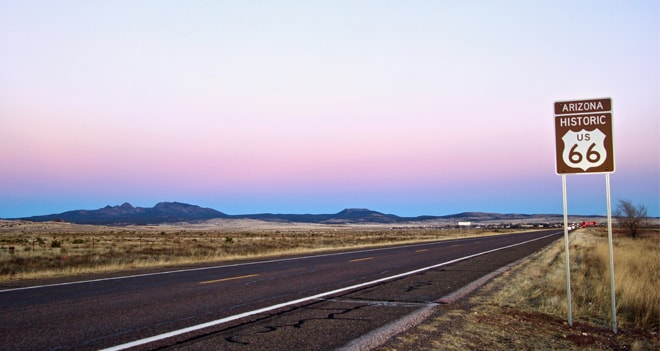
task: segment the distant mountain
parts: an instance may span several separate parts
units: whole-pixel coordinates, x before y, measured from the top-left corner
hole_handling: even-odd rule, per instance
[[[544,215],[504,214],[477,212],[467,212],[443,216],[431,216],[403,217],[360,208],[348,208],[334,214],[275,214],[269,213],[237,215],[228,215],[222,212],[209,208],[203,208],[199,206],[176,202],[161,202],[150,208],[135,207],[128,203],[117,206],[108,206],[95,210],[77,210],[54,214],[21,218],[18,219],[33,221],[62,221],[83,224],[123,225],[134,224],[155,224],[181,222],[192,222],[218,218],[249,219],[278,222],[316,223],[325,224],[370,223],[391,224],[416,221],[438,220],[461,221],[471,221],[475,222],[499,220],[506,221],[547,217],[560,217],[560,215]]]
[[[504,220],[509,220],[530,219],[542,217],[562,217],[562,215],[546,214],[538,215],[540,214],[501,214],[497,213],[475,212],[465,212],[461,213],[437,217],[436,218],[452,219],[466,221],[481,221]]]
[[[176,202],[161,202],[150,208],[134,207],[129,203],[125,203],[120,206],[107,206],[103,208],[95,210],[77,210],[69,211],[58,214],[54,214],[21,218],[21,219],[33,221],[62,221],[83,224],[152,224],[178,222],[185,222],[228,217],[224,213],[208,208],[204,208],[194,205]]]
[[[407,219],[394,215],[390,214],[384,214],[379,212],[373,211],[366,209],[360,209],[353,208],[349,209],[345,209],[336,214],[334,220],[345,220],[355,222],[365,222],[388,223],[394,223],[402,221]]]
[[[232,218],[244,218],[271,221],[314,223],[336,224],[347,223],[394,223],[406,221],[411,219],[389,214],[385,214],[367,209],[345,209],[335,214],[273,214],[267,213],[230,216]]]

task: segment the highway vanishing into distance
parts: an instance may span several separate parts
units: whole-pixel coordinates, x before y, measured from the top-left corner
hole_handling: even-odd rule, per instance
[[[561,237],[564,230],[555,229],[524,233],[462,239],[383,248],[368,249],[208,266],[124,276],[116,276],[82,281],[42,282],[38,285],[19,286],[14,283],[0,286],[0,350],[96,350],[100,349],[173,350],[323,350],[350,349],[374,335],[393,329],[396,323],[420,310],[446,303],[443,299],[460,288],[501,267],[527,256]]]

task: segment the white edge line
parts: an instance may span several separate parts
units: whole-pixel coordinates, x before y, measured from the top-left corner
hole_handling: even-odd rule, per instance
[[[546,238],[559,233],[553,233],[545,236],[506,246],[466,256],[434,265],[395,275],[334,290],[266,307],[234,315],[208,322],[177,330],[153,336],[118,345],[103,349],[100,351],[111,351],[124,350],[133,347],[199,330],[258,314],[297,304],[356,289],[383,282],[400,278],[461,261],[486,254],[521,245]]]

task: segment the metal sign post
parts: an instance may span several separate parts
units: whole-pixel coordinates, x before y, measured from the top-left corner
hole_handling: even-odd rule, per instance
[[[614,272],[613,243],[612,236],[611,204],[610,195],[610,174],[606,172],[606,191],[607,211],[608,233],[609,256],[610,278],[611,303],[612,323],[612,329],[614,333],[617,333],[616,306]]]
[[[567,212],[566,174],[605,173],[606,177],[606,190],[608,233],[610,278],[612,311],[612,324],[614,333],[617,332],[613,254],[610,188],[610,181],[609,174],[615,171],[612,125],[612,102],[610,98],[554,102],[555,117],[556,163],[556,173],[562,176],[565,244],[568,313],[568,322],[572,327],[572,313],[569,258],[569,244]]]
[[[570,272],[569,244],[568,226],[567,213],[567,200],[566,179],[566,175],[562,175],[562,188],[563,198],[564,230],[565,252],[566,279],[567,301],[567,308],[568,322],[569,326],[573,326],[572,315],[572,297],[571,293]]]

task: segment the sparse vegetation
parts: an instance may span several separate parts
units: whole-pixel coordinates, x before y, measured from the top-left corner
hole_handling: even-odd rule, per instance
[[[660,325],[660,275],[660,249],[656,235],[649,235],[636,241],[620,235],[615,238],[614,257],[618,322],[623,326],[648,329],[658,329]],[[571,272],[574,319],[588,321],[604,327],[609,326],[611,312],[609,276],[609,254],[605,228],[590,228],[578,231],[571,238]],[[565,278],[563,274],[564,251],[559,247],[555,246],[545,253],[545,257],[527,268],[527,273],[522,275],[526,278],[512,285],[525,292],[521,294],[514,291],[501,291],[495,296],[499,303],[513,305],[563,318],[567,317]]]
[[[279,226],[275,228],[255,229],[236,227],[221,230],[216,227],[201,229],[183,229],[173,226],[130,227],[79,226],[63,223],[39,223],[25,222],[20,224],[8,222],[0,228],[0,237],[4,241],[0,252],[0,281],[114,271],[144,268],[236,260],[264,256],[272,256],[333,250],[344,248],[373,246],[448,238],[459,235],[465,236],[491,232],[484,230],[473,229],[468,232],[456,229],[390,228],[385,226],[363,227],[342,226],[290,227]],[[4,243],[9,243],[17,250],[10,250]]]

